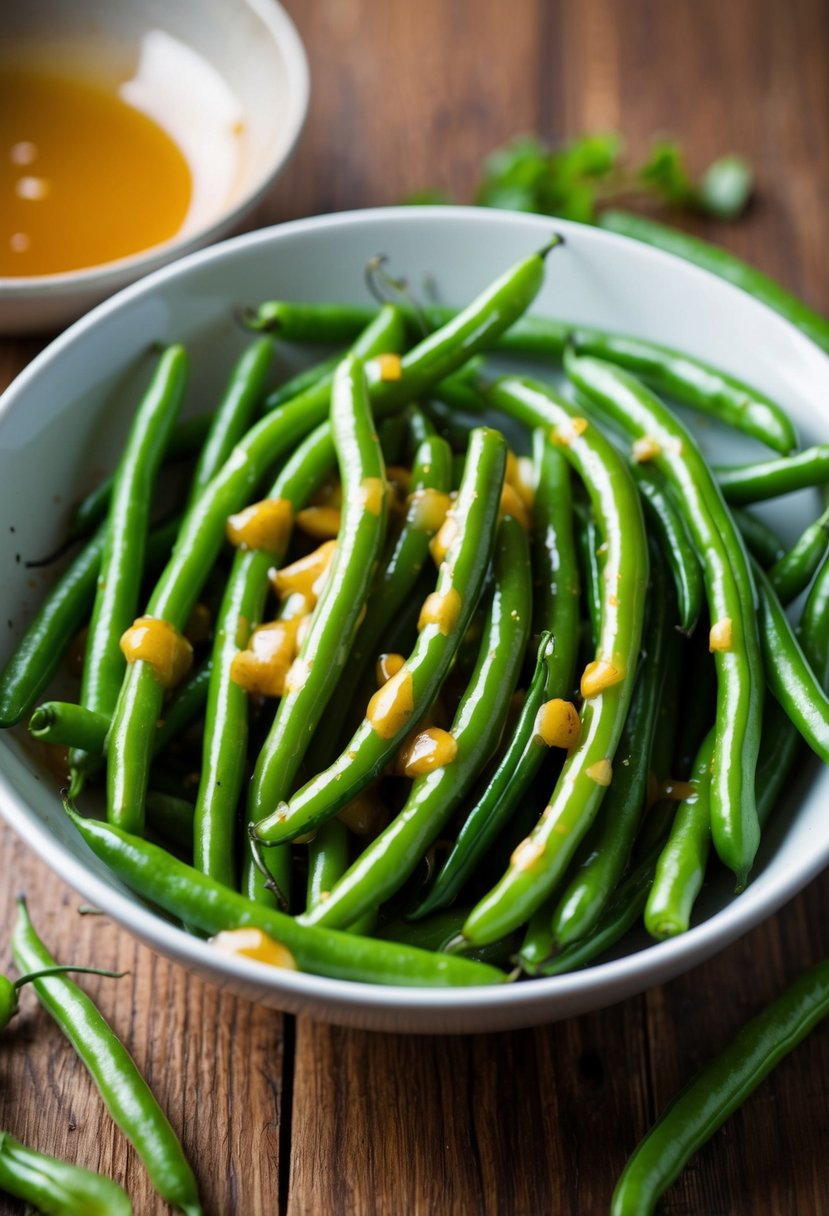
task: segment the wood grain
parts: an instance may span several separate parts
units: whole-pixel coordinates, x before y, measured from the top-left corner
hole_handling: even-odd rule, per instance
[[[520,1033],[447,1039],[367,1034],[288,1019],[218,993],[167,964],[101,919],[79,919],[76,898],[4,828],[0,830],[0,903],[9,926],[15,891],[26,888],[37,926],[59,956],[131,969],[122,982],[89,980],[87,985],[145,1070],[196,1166],[209,1216],[338,1213],[603,1213],[624,1158],[660,1108],[701,1063],[800,969],[829,953],[829,878],[823,877],[766,924],[691,974],[604,1012]],[[259,224],[325,211],[395,202],[426,185],[446,189],[461,201],[471,199],[481,158],[514,133],[533,130],[558,140],[586,129],[620,129],[637,155],[660,130],[680,136],[696,170],[720,153],[738,149],[756,165],[759,191],[749,217],[735,226],[682,222],[740,252],[829,313],[829,263],[825,255],[825,198],[829,189],[829,8],[820,0],[741,0],[667,4],[652,0],[511,0],[436,0],[378,5],[366,0],[287,0],[309,50],[314,86],[308,125],[294,160],[253,220]],[[829,1034],[824,1027],[810,1038],[707,1146],[666,1198],[664,1212],[738,1216],[818,1216],[829,1209],[822,1130],[829,1087]],[[115,1132],[70,1048],[28,995],[21,1016],[0,1042],[0,1125],[44,1148],[106,1171],[129,1185],[138,1215],[163,1211],[132,1152]],[[0,343],[0,382],[5,383],[37,352],[37,341]],[[0,1198],[0,1216],[21,1212],[21,1205]]]

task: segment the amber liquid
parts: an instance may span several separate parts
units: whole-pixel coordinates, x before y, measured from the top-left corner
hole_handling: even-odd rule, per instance
[[[152,120],[103,87],[50,73],[0,65],[0,276],[37,276],[95,266],[134,254],[171,238],[181,227],[189,207],[193,183],[188,163],[176,143]]]

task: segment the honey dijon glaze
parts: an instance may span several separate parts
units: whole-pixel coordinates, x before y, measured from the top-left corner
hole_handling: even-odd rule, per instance
[[[121,635],[120,644],[121,649],[129,665],[138,661],[147,662],[153,669],[159,683],[166,689],[176,686],[189,671],[193,660],[193,652],[189,642],[168,621],[158,618],[140,617]]]

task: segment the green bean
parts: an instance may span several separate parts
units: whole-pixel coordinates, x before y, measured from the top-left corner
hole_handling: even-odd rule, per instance
[[[430,707],[452,663],[479,598],[492,553],[507,449],[501,434],[482,427],[472,433],[464,478],[450,517],[455,526],[455,537],[438,572],[436,602],[457,617],[425,621],[414,650],[396,676],[378,694],[377,713],[365,717],[344,752],[325,770],[314,777],[287,802],[273,809],[256,826],[256,838],[264,843],[282,843],[315,827],[340,809],[382,771],[405,737]],[[264,814],[268,809],[264,800],[259,801]]]
[[[239,647],[262,621],[270,567],[284,558],[284,553],[240,549],[235,555],[216,622],[205,720],[201,773],[195,808],[192,845],[195,866],[232,887],[236,881],[236,852],[234,841],[238,804],[244,779],[248,736],[248,693],[230,678],[231,665]],[[298,447],[278,475],[268,497],[287,500],[295,513],[331,473],[336,460],[329,423],[319,425]],[[245,870],[244,888],[250,896],[263,894],[252,867]],[[288,888],[287,875],[282,867],[281,886]]]
[[[126,664],[119,641],[136,614],[143,570],[152,491],[158,469],[183,398],[188,368],[186,353],[181,346],[171,346],[164,352],[137,411],[115,475],[106,535],[84,659],[80,703],[84,707],[111,717],[116,704]],[[86,761],[84,752],[72,750],[69,759],[73,788],[78,789],[83,780]]]
[[[560,360],[569,342],[582,354],[590,354],[622,366],[683,403],[711,415],[785,454],[797,447],[797,435],[788,415],[762,392],[692,356],[642,338],[612,333],[573,322],[532,316],[520,318],[495,344],[496,350],[527,357]],[[323,326],[335,316],[338,340],[345,341],[370,321],[373,309],[322,303],[305,306],[305,323],[311,326],[317,309]],[[447,324],[457,313],[451,308],[428,305],[420,311],[427,322],[434,327]],[[296,306],[282,302],[261,305],[258,328],[267,328],[268,313],[288,315]],[[417,334],[420,330],[413,311],[405,311],[410,330]]]
[[[131,1057],[90,998],[69,979],[56,976],[35,980],[34,987],[40,1001],[60,1027],[91,1074],[113,1119],[133,1144],[144,1163],[154,1187],[163,1198],[191,1216],[201,1212],[195,1180],[176,1136]],[[55,966],[54,961],[36,934],[21,898],[11,941],[12,953],[21,972]]]
[[[463,938],[474,945],[497,939],[526,921],[556,886],[592,822],[610,780],[611,764],[629,705],[642,629],[648,561],[641,503],[628,469],[609,441],[551,389],[527,380],[507,376],[487,391],[487,400],[530,426],[543,425],[584,482],[607,549],[604,567],[606,594],[597,659],[582,674],[581,738],[569,753],[547,807],[529,838],[518,846],[502,879],[475,907],[464,925]]]
[[[223,395],[212,417],[211,424],[193,473],[187,505],[188,509],[223,464],[250,426],[263,398],[266,379],[273,356],[273,343],[268,339],[260,339],[250,344],[242,354],[233,369]]]
[[[176,630],[183,628],[224,539],[225,520],[247,501],[269,467],[287,450],[325,419],[329,397],[325,393],[320,401],[302,396],[260,421],[237,446],[185,516],[173,554],[147,605],[147,615],[167,620]],[[150,664],[139,661],[130,666],[122,687],[109,738],[107,776],[109,818],[141,831],[152,738],[164,693]],[[382,310],[366,343],[374,339],[379,331],[388,335],[401,324],[394,310]]]
[[[725,499],[732,504],[741,505],[754,503],[774,498],[806,488],[821,487],[829,484],[829,443],[822,443],[806,449],[791,456],[741,465],[716,466],[714,471]]]
[[[325,417],[328,405],[327,391],[312,390],[254,426],[186,515],[174,552],[151,597],[146,613],[163,619],[180,630],[222,543],[225,519],[243,504],[270,464]],[[543,283],[545,255],[561,240],[555,237],[545,248],[523,261],[497,280],[443,329],[431,335],[403,356],[401,381],[374,383],[371,394],[373,404],[382,416],[421,396],[487,346],[528,308]],[[162,692],[151,666],[141,661],[132,664],[123,683],[110,734],[107,774],[107,806],[110,819],[141,830],[144,799],[147,786],[150,734],[160,707]],[[374,326],[387,327],[390,310],[383,309]]]
[[[458,752],[454,759],[415,779],[403,810],[367,848],[331,890],[328,898],[299,919],[304,923],[342,927],[383,902],[402,886],[434,840],[438,837],[498,743],[518,676],[531,624],[531,585],[528,546],[520,523],[506,515],[499,527],[494,557],[494,586],[475,668],[450,730]]]
[[[70,542],[88,535],[99,522],[106,517],[110,504],[114,477],[111,475],[103,480],[77,505],[72,514],[66,540]],[[211,425],[211,415],[202,415],[176,423],[171,433],[164,456],[165,463],[191,456],[202,447]]]
[[[424,565],[430,561],[429,544],[441,521],[436,518],[430,519],[423,506],[429,502],[420,492],[425,490],[447,495],[451,484],[451,452],[445,440],[436,435],[424,440],[416,452],[412,472],[412,492],[407,503],[406,514],[397,533],[390,538],[385,554],[373,583],[365,618],[359,628],[349,656],[347,669],[350,687],[356,689],[358,698],[369,685],[369,698],[374,688],[374,672],[367,666],[377,659],[390,623],[399,616],[417,584]],[[329,765],[340,749],[342,728],[354,701],[352,696],[343,696],[330,703],[325,720],[325,739],[314,744],[314,760],[317,771]]]
[[[587,608],[587,615],[589,624],[590,648],[595,651],[600,635],[604,592],[603,587],[604,583],[601,558],[599,550],[603,542],[596,522],[590,511],[578,504],[576,508],[576,515],[580,524],[577,533],[577,547],[579,552],[582,594]]]
[[[344,823],[335,818],[323,824],[308,846],[308,875],[306,905],[306,911],[310,912],[328,896],[331,890],[348,868],[349,862],[348,831]]]
[[[703,1145],[782,1059],[829,1013],[829,963],[824,962],[804,973],[778,999],[745,1025],[724,1051],[703,1067],[667,1108],[631,1156],[615,1188],[611,1208],[612,1216],[643,1216],[654,1211],[658,1199],[676,1179],[690,1157]]]
[[[614,779],[581,848],[579,864],[563,891],[551,918],[552,937],[560,949],[591,932],[626,868],[646,802],[652,745],[665,674],[667,649],[671,627],[670,616],[674,606],[658,555],[651,563],[652,579],[649,595],[649,611],[646,617],[646,644],[639,666],[633,695],[614,760]]]
[[[768,579],[760,567],[756,565],[755,574],[760,600],[760,635],[767,679],[770,690],[806,743],[825,763],[829,763],[829,699],[824,692],[819,679],[811,667]]]
[[[409,920],[401,918],[386,922],[376,932],[376,936],[384,940],[394,941],[428,950],[441,951],[457,936],[468,913],[468,908],[454,908],[442,911],[413,923]],[[498,967],[507,967],[511,964],[517,944],[516,934],[483,947],[479,950],[465,953],[465,958]]]
[[[281,301],[268,301],[245,313],[243,319],[248,328],[276,335],[283,341],[317,344],[350,343],[355,335],[371,323],[377,311],[376,306],[353,305],[342,303],[332,303]]]
[[[263,412],[269,413],[309,390],[318,387],[322,381],[330,387],[334,371],[343,356],[340,352],[296,374],[270,393],[265,399]],[[358,337],[363,326],[353,336]]]
[[[435,954],[412,947],[300,924],[294,918],[252,901],[182,863],[157,846],[96,820],[85,820],[70,810],[66,811],[89,847],[127,886],[183,922],[209,934],[251,925],[259,927],[290,951],[299,970],[355,982],[412,986],[488,985],[504,982],[504,973],[489,966],[446,954]]]
[[[160,838],[188,855],[192,855],[193,837],[194,806],[192,802],[185,798],[158,790],[150,789],[147,794],[147,818],[150,829]]]
[[[820,347],[829,353],[829,322],[801,301],[786,291],[776,282],[721,248],[643,217],[610,209],[603,212],[598,220],[601,227],[657,247],[701,267],[741,288],[790,321]]]
[[[732,510],[732,518],[737,525],[749,553],[765,567],[771,567],[785,555],[785,545],[775,529],[763,519],[748,510],[739,507]]]
[[[29,721],[28,730],[32,737],[44,743],[81,749],[92,756],[99,756],[103,754],[111,719],[106,714],[98,713],[75,703],[54,701],[43,703],[36,708]]]
[[[711,643],[718,674],[717,729],[711,792],[712,838],[719,857],[735,873],[739,890],[745,885],[760,840],[754,791],[754,776],[760,740],[763,678],[756,617],[754,587],[743,544],[715,481],[689,432],[652,393],[627,373],[593,359],[565,357],[568,375],[582,392],[630,438],[654,441],[658,450],[653,462],[663,471],[684,506],[686,520],[703,564],[712,628]]]
[[[333,562],[309,630],[293,669],[297,675],[292,687],[290,673],[270,731],[257,759],[248,799],[248,819],[254,824],[277,808],[288,795],[311,738],[344,667],[370,589],[375,566],[384,539],[386,523],[386,486],[383,460],[369,404],[363,365],[352,357],[344,359],[334,376],[331,421],[343,489],[342,523]]]
[[[829,571],[829,555],[826,556],[818,570],[804,605],[799,630],[801,645],[811,667],[818,675],[824,687],[829,683],[829,671],[827,665],[829,654]]]
[[[781,603],[788,604],[805,590],[815,574],[829,547],[829,509],[826,509],[813,523],[809,524],[794,544],[768,571],[769,580]]]
[[[694,904],[704,879],[710,849],[711,833],[710,798],[715,732],[711,730],[697,752],[692,779],[695,792],[679,804],[669,838],[659,856],[652,885],[645,908],[644,918],[646,927],[651,936],[659,940],[687,931]]]
[[[128,1195],[117,1183],[94,1172],[33,1150],[15,1139],[8,1132],[0,1132],[0,1190],[30,1204],[39,1211],[57,1216],[132,1216],[133,1209]]]
[[[701,612],[704,598],[704,585],[699,561],[681,513],[673,502],[668,489],[658,471],[645,465],[635,464],[632,469],[635,481],[645,504],[648,518],[659,540],[662,553],[672,573],[679,612],[679,630],[689,636],[694,631]]]

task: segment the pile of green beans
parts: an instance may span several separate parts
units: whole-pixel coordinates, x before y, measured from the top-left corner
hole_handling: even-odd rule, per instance
[[[689,930],[700,891],[718,864],[732,871],[739,891],[750,880],[762,827],[801,739],[829,761],[829,700],[824,691],[829,607],[826,504],[791,547],[744,506],[829,481],[825,443],[801,451],[791,419],[761,390],[687,355],[647,341],[529,315],[554,239],[461,310],[425,309],[432,332],[406,307],[269,302],[246,314],[257,336],[238,362],[212,415],[178,424],[188,356],[176,345],[162,355],[110,483],[73,513],[69,535],[85,546],[56,583],[0,678],[0,723],[28,722],[35,739],[70,747],[71,799],[84,811],[97,786],[105,791],[107,824],[71,815],[88,845],[140,894],[205,936],[248,926],[277,940],[300,970],[370,983],[491,985],[508,976],[481,958],[511,958],[525,977],[554,975],[590,963],[640,919],[656,939]],[[200,598],[213,606],[209,636],[193,639],[195,670],[171,695],[150,659],[121,654],[120,635],[133,618],[161,620],[177,645]],[[691,406],[773,449],[773,458],[754,465],[711,467],[672,402]],[[237,683],[236,661],[269,627],[297,638],[280,694]],[[78,702],[40,701],[75,633],[91,617],[85,674]],[[331,562],[308,593],[277,607],[269,589],[327,535],[334,540]],[[164,535],[173,552],[160,573],[149,506],[158,469],[179,477],[180,507]],[[281,507],[287,522],[277,538],[227,543],[227,518],[264,499]],[[285,384],[273,386],[273,354],[282,340],[330,348]],[[497,375],[486,358],[505,353],[539,365],[536,376]],[[783,610],[800,596],[805,606],[799,622]],[[551,362],[565,378],[554,387],[542,371]]]

